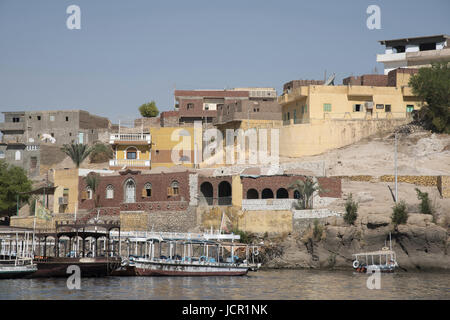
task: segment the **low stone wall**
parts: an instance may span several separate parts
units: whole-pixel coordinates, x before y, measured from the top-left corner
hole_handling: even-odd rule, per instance
[[[290,210],[297,201],[296,199],[242,199],[242,210],[253,211],[259,211],[268,210],[272,211],[281,210]]]
[[[262,210],[248,211],[243,211],[236,207],[203,207],[197,209],[197,218],[199,227],[204,230],[209,230],[211,227],[216,230],[220,228],[222,220],[222,216],[224,215],[224,226],[230,231],[233,229],[237,229],[243,231],[262,235],[266,233],[269,235],[280,235],[292,233],[292,212],[288,210],[280,210],[266,211]]]
[[[327,209],[311,209],[309,210],[294,210],[293,213],[292,226],[294,232],[302,234],[311,227],[313,227],[316,219],[320,223],[318,224],[324,225],[328,217],[335,216],[341,216],[341,213]]]
[[[138,211],[123,211],[120,213],[121,231],[148,231],[152,230],[160,232],[188,232],[195,228],[197,224],[196,211],[192,208],[188,208],[187,210],[181,211],[156,211],[152,212]]]
[[[443,198],[450,198],[450,176],[439,176],[437,180],[437,185],[440,193]]]
[[[418,176],[402,175],[398,175],[398,182],[408,183],[413,184],[420,186],[438,186],[438,180],[439,176]],[[336,176],[336,178],[345,179],[350,181],[373,182],[395,182],[395,175],[384,175],[379,177],[367,175],[356,175],[354,176]]]
[[[121,212],[126,211],[185,211],[188,207],[188,202],[184,201],[153,201],[151,202],[147,202],[125,203],[121,203],[120,208]]]
[[[55,230],[55,223],[66,220],[70,220],[74,219],[74,213],[62,213],[60,214],[56,214],[49,220],[42,219],[36,218],[36,229]],[[10,220],[10,226],[14,227],[27,228],[33,229],[35,217],[31,216],[21,217],[13,216]]]
[[[438,176],[398,176],[398,182],[401,182],[413,184],[421,186],[437,186],[437,184]],[[382,182],[395,182],[395,176],[393,175],[384,175],[378,179]]]

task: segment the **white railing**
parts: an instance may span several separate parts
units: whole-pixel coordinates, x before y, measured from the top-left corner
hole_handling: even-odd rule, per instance
[[[120,167],[124,166],[129,167],[150,167],[151,161],[149,160],[144,160],[126,159],[114,159],[109,162],[110,167],[115,167],[120,166]]]
[[[132,142],[137,141],[144,141],[148,143],[149,145],[151,142],[151,136],[150,134],[136,133],[120,133],[115,134],[111,134],[110,137],[110,143],[113,143],[117,141],[128,141]]]
[[[198,233],[189,233],[167,232],[138,231],[120,232],[121,239],[131,238],[131,239],[144,241],[149,238],[158,238],[168,240],[172,239],[185,240],[240,240],[240,235],[220,233],[217,229],[212,232]],[[118,240],[119,235],[118,231],[111,231],[110,233],[111,239]]]

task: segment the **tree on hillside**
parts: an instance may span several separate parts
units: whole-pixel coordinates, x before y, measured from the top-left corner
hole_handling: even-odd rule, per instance
[[[152,102],[146,103],[144,104],[139,107],[139,110],[142,116],[145,117],[157,117],[159,113],[159,111],[156,105],[155,101],[150,101]]]
[[[421,68],[417,74],[412,76],[409,83],[415,95],[422,99],[425,104],[419,112],[419,120],[424,123],[425,127],[435,132],[450,134],[450,69],[449,62],[434,63],[431,68]]]
[[[12,166],[8,165],[4,160],[0,160],[0,214],[10,216],[16,213],[17,199],[18,194],[19,196],[19,201],[28,201],[28,195],[20,195],[19,193],[31,191],[32,187],[32,182],[28,179],[25,171],[21,168],[16,166]]]
[[[83,178],[88,188],[89,187],[92,191],[92,193],[94,201],[95,207],[98,207],[99,201],[99,195],[97,194],[99,182],[100,182],[100,176],[97,174],[93,173],[89,173],[88,175]]]
[[[310,177],[306,177],[305,181],[297,180],[288,187],[290,189],[298,192],[299,194],[298,204],[301,209],[312,209],[312,199],[314,192],[319,191],[324,191],[318,184],[318,183],[313,181]]]
[[[92,151],[92,148],[90,148],[86,145],[84,144],[80,144],[76,143],[78,144],[65,144],[61,149],[63,152],[71,158],[77,168],[79,168],[81,164],[89,155]]]
[[[101,143],[96,143],[92,148],[92,150],[89,156],[91,164],[92,163],[100,163],[107,162],[108,160],[113,158],[113,151],[110,145],[108,145]]]

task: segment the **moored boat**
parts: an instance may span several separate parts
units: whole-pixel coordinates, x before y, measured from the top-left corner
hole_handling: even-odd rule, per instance
[[[134,259],[135,272],[139,276],[240,276],[245,275],[250,271],[255,271],[259,268],[259,264],[249,263],[250,250],[254,250],[255,246],[250,246],[243,244],[230,243],[226,245],[217,242],[205,240],[187,241],[180,241],[174,240],[166,241],[159,239],[149,239],[147,255]],[[242,259],[234,253],[238,248],[245,252],[246,258]],[[168,245],[167,256],[161,255],[163,243]],[[158,244],[159,250],[159,254],[155,257],[155,244]],[[181,246],[180,254],[177,254],[177,245]],[[225,255],[230,255],[226,259]]]
[[[5,259],[0,259],[0,279],[9,279],[22,278],[32,274],[37,271],[37,266],[33,262],[32,258],[9,258]]]
[[[390,247],[383,247],[380,251],[365,252],[361,253],[353,254],[353,261],[352,265],[355,271],[361,273],[372,273],[377,271],[381,272],[386,273],[394,272],[396,267],[398,267],[398,264],[396,260],[396,253],[392,249],[392,244],[390,239]]]

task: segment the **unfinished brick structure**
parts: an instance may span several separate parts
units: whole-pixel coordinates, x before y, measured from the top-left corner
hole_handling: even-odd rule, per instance
[[[293,190],[289,189],[289,186],[297,180],[305,181],[305,176],[293,175],[277,175],[277,176],[241,177],[243,189],[243,199],[267,199],[274,198],[278,199],[283,198],[288,198],[293,199],[298,197]],[[333,197],[337,198],[341,197],[341,181],[339,178],[329,177],[319,177],[317,179],[320,186],[323,190],[323,192],[319,192],[319,196],[324,197]]]

